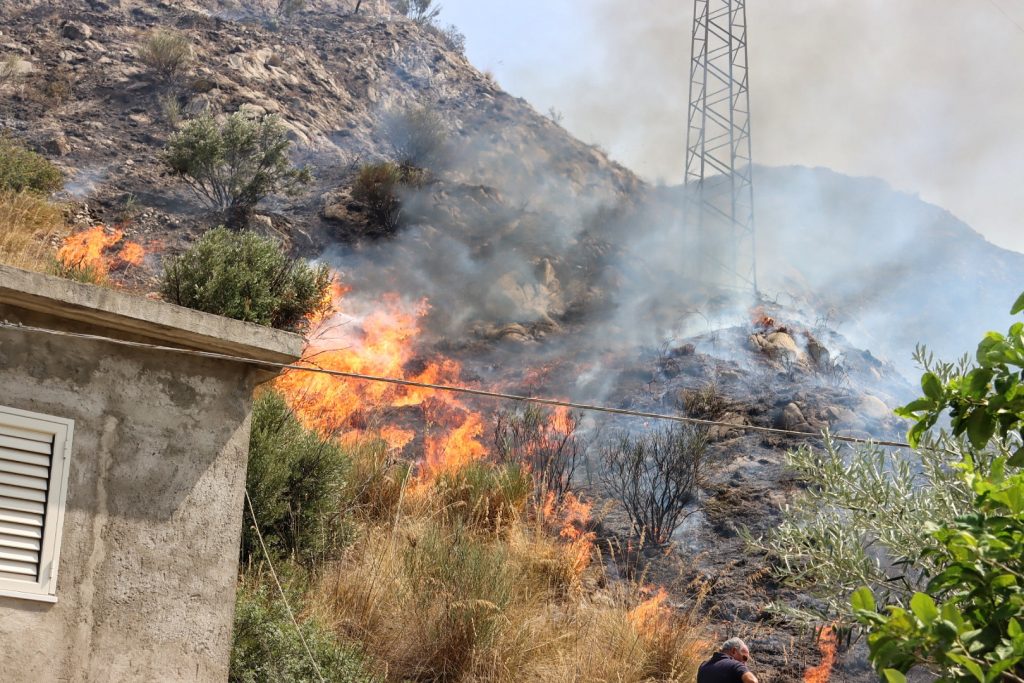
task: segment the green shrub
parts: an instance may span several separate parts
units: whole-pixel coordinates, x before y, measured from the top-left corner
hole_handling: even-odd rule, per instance
[[[445,121],[437,111],[427,106],[414,106],[391,111],[383,117],[382,131],[398,162],[404,167],[429,168],[436,168],[444,164],[448,139],[448,130]]]
[[[1024,681],[1024,433],[1024,322],[1017,322],[1006,335],[990,331],[976,349],[975,366],[926,365],[921,384],[924,395],[896,412],[914,421],[907,438],[916,449],[945,412],[949,413],[953,436],[962,439],[952,476],[972,495],[964,513],[953,516],[939,509],[920,528],[928,542],[916,558],[910,558],[926,586],[905,600],[889,602],[881,611],[869,585],[855,591],[850,604],[867,635],[871,661],[889,683],[906,683],[905,673],[914,666],[923,666],[938,674],[941,681],[991,683]],[[1024,312],[1024,295],[1020,296],[1011,311],[1012,316]]]
[[[61,188],[63,184],[62,172],[44,157],[20,146],[7,137],[0,135],[0,190],[8,190],[16,192],[27,191],[43,194],[49,194]]]
[[[290,258],[275,240],[248,232],[235,233],[224,228],[217,228],[207,233],[187,251],[166,264],[161,285],[161,293],[167,301],[190,308],[281,329],[300,330],[306,326],[308,317],[325,311],[329,307],[328,292],[332,278],[326,265],[313,267],[301,259]]]
[[[275,115],[252,117],[239,110],[220,125],[211,115],[204,115],[184,123],[181,130],[172,136],[164,152],[164,162],[174,174],[182,178],[198,197],[206,201],[211,208],[224,213],[228,227],[237,229],[247,226],[257,203],[269,194],[280,192],[296,196],[311,180],[309,169],[294,167],[288,159],[289,141],[286,128]]]
[[[7,85],[13,85],[22,79],[24,72],[21,59],[17,55],[11,54],[0,57],[0,89]]]
[[[397,0],[396,6],[399,12],[409,17],[420,24],[431,24],[441,12],[441,7],[434,4],[433,0]]]
[[[302,635],[316,663],[315,668],[275,588],[252,577],[243,577],[236,600],[229,679],[231,683],[319,682],[317,667],[324,680],[334,683],[371,683],[377,679],[368,672],[363,656],[353,648],[340,645],[329,630],[313,619],[299,620]],[[288,596],[294,611],[299,610],[296,594]]]
[[[172,82],[179,78],[184,72],[192,58],[193,52],[191,44],[187,37],[178,32],[165,30],[157,30],[149,34],[139,51],[139,57],[156,78],[164,82]]]
[[[329,558],[351,539],[352,527],[340,503],[350,465],[348,457],[337,443],[303,427],[293,414],[282,396],[274,391],[265,391],[254,402],[250,441],[247,486],[255,513],[255,520],[270,550],[280,556],[287,556],[309,566]],[[251,517],[246,507],[246,524],[242,546],[242,558],[261,560],[261,553]]]

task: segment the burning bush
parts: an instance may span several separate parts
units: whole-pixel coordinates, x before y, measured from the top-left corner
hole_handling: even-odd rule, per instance
[[[63,178],[61,171],[44,157],[20,146],[6,136],[0,135],[0,191],[29,192],[45,195],[51,194],[63,186]]]
[[[149,34],[139,50],[139,58],[157,79],[165,83],[176,81],[185,71],[192,59],[193,53],[191,44],[187,37],[178,32],[165,30],[157,30]]]
[[[345,517],[342,502],[346,477],[350,470],[350,459],[338,444],[302,427],[291,412],[282,396],[274,391],[266,391],[256,399],[253,410],[247,478],[247,486],[255,513],[254,521],[246,510],[246,524],[242,545],[242,558],[260,560],[261,554],[252,521],[260,528],[270,549],[283,556],[294,558],[307,565],[316,559],[328,557],[345,544],[351,532]]]
[[[494,455],[499,462],[524,464],[532,475],[535,487],[535,500],[543,501],[549,493],[559,499],[570,490],[577,467],[584,457],[585,446],[576,434],[580,419],[579,415],[565,410],[550,411],[532,404],[521,410],[498,412],[495,417],[494,438]]]
[[[145,256],[145,251],[141,245],[124,239],[124,232],[119,229],[109,229],[102,225],[97,225],[68,236],[63,242],[49,268],[49,273],[68,279],[91,284],[105,284],[112,269],[127,269],[128,267],[141,265]]]
[[[391,147],[400,166],[425,169],[438,167],[444,163],[448,137],[447,125],[441,115],[435,110],[426,106],[413,106],[404,109],[394,110],[385,114],[382,124],[382,133]]]
[[[173,173],[184,179],[194,193],[215,210],[224,213],[228,227],[239,229],[247,226],[256,205],[267,195],[280,192],[291,195],[298,195],[312,179],[309,169],[294,167],[288,159],[289,142],[286,128],[275,114],[256,118],[240,111],[232,115],[221,125],[209,114],[187,121],[179,132],[171,137],[164,152],[164,162]]]
[[[198,310],[282,329],[300,330],[307,324],[307,318],[324,313],[329,307],[330,272],[325,265],[313,267],[302,260],[288,257],[275,240],[247,232],[237,233],[218,227],[208,232],[188,251],[167,263],[161,283],[161,294],[170,302]]]
[[[687,506],[694,498],[701,481],[707,445],[707,431],[688,425],[679,425],[636,435],[624,434],[603,450],[603,462],[606,469],[605,480],[610,489],[622,505],[634,530],[647,544],[663,545],[669,542],[673,533],[687,516]]]

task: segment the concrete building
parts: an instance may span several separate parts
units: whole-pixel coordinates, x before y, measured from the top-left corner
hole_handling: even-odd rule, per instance
[[[0,680],[6,683],[68,681],[223,681],[227,679],[253,388],[276,374],[253,364],[0,327]],[[0,266],[0,322],[288,363],[299,357],[301,337],[105,289]]]

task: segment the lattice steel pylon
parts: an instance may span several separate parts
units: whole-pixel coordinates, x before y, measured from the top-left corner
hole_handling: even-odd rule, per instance
[[[757,293],[757,281],[747,43],[746,0],[695,0],[692,39],[685,183],[687,187],[688,214],[698,231],[698,256],[702,280],[714,280],[705,265],[715,263],[717,273],[722,276],[719,284],[749,286]]]

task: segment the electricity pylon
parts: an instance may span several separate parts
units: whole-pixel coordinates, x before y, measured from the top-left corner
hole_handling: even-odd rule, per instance
[[[690,208],[688,213],[698,229],[698,257],[702,266],[702,280],[715,280],[705,266],[713,264],[722,284],[757,288],[747,45],[746,0],[695,0],[692,38],[685,184]]]

